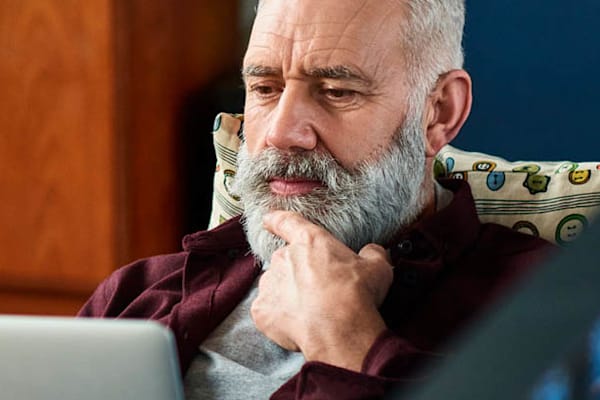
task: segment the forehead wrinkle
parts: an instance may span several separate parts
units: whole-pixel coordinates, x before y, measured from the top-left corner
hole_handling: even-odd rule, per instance
[[[322,53],[326,53],[330,55],[333,53],[339,52],[348,53],[349,55],[356,56],[360,58],[364,56],[360,51],[354,50],[348,48],[332,47],[324,47],[317,49],[311,49],[309,53],[304,57],[311,59],[316,58],[316,54]]]
[[[366,49],[379,52],[378,46],[382,43],[381,36],[391,29],[397,31],[397,51],[403,63],[400,69],[401,71],[404,67],[405,56],[401,53],[402,45],[401,28],[405,17],[406,19],[405,0],[388,0],[385,14],[382,15],[376,29],[369,42],[363,41]],[[377,61],[374,65],[372,71],[373,77],[399,70],[396,66],[390,65],[390,61],[389,57],[377,57]],[[401,14],[398,20],[396,14],[399,9]],[[392,24],[387,24],[391,20]],[[397,22],[393,23],[396,18]]]
[[[297,43],[302,43],[307,42],[314,41],[318,39],[322,40],[325,39],[332,39],[337,38],[339,43],[339,39],[347,40],[350,39],[357,42],[362,43],[366,46],[371,44],[373,42],[368,42],[364,41],[357,37],[342,37],[338,34],[320,35],[315,35],[310,37],[304,38],[289,38],[282,34],[271,32],[258,32],[265,36],[272,36]],[[330,47],[319,49],[319,51],[324,50],[340,50],[343,48],[332,46],[334,47]],[[252,47],[262,48],[266,48],[270,49],[270,46],[266,45],[258,45],[252,44],[251,48]]]
[[[270,19],[278,28],[285,27],[288,29],[280,29],[290,35],[286,35],[281,33],[275,33],[270,27],[258,33],[267,34],[272,34],[285,39],[305,40],[309,40],[313,35],[306,39],[296,39],[296,35],[298,34],[298,28],[303,28],[308,26],[318,28],[316,27],[329,26],[347,26],[347,23],[343,22],[325,21],[319,21],[301,22],[289,20],[281,17],[276,13],[271,13],[273,14],[259,15],[256,19]]]
[[[397,24],[393,24],[388,28],[387,23],[390,19],[394,19],[394,10],[389,9],[383,17],[380,24],[378,24],[377,30],[376,30],[371,42],[369,43],[371,47],[377,43],[380,36],[382,32],[386,31],[391,28],[395,28],[400,28],[403,22],[404,21],[398,20]],[[401,37],[398,37],[398,42],[400,42]],[[399,29],[398,30],[398,36],[401,33]]]
[[[353,21],[358,18],[361,13],[366,7],[369,0],[365,0],[362,5],[358,8],[345,24],[346,25],[346,29],[350,26]],[[380,0],[375,0],[378,1]]]
[[[257,17],[264,18],[269,18],[273,20],[279,24],[284,24],[291,25],[295,27],[303,27],[313,25],[338,25],[347,26],[360,15],[363,11],[368,5],[369,1],[379,2],[381,0],[364,0],[358,9],[350,16],[344,21],[337,22],[335,21],[322,21],[324,20],[308,21],[304,22],[297,19],[293,20],[289,17],[284,16],[282,17],[279,13],[274,11],[269,13],[262,12],[257,14]],[[322,15],[318,15],[319,17]]]
[[[305,54],[301,56],[304,60],[303,65],[300,69],[306,75],[318,75],[323,77],[332,76],[334,71],[338,77],[355,78],[359,80],[369,81],[368,76],[362,68],[352,62],[348,63],[349,60],[361,59],[365,56],[360,52],[349,47],[342,47],[328,46],[315,49],[311,48],[307,49]],[[248,66],[242,68],[243,75],[266,76],[282,75],[283,71],[280,67],[276,67],[278,57],[274,58],[268,57],[259,54],[254,54],[247,58]],[[248,49],[261,50],[266,50],[269,54],[273,49],[267,45],[253,45]],[[314,41],[314,39],[327,39],[338,38],[338,35],[325,35],[305,40],[307,41]],[[333,57],[332,53],[345,53],[345,55],[335,57],[337,60],[330,62]],[[357,38],[351,38],[360,43],[365,43]],[[325,57],[319,55],[319,53],[326,53]],[[266,59],[272,59],[264,64]],[[345,72],[339,67],[345,67]],[[309,74],[305,71],[313,71]],[[324,71],[329,68],[328,72]]]
[[[323,34],[318,32],[305,35],[306,37],[297,38],[297,33],[294,29],[294,34],[290,36],[286,35],[286,34],[267,29],[258,31],[253,35],[271,36],[288,41],[292,41],[300,43],[311,41],[318,39],[331,39],[335,38],[339,40],[342,39],[350,39],[366,45],[370,44],[374,41],[368,41],[362,40],[362,38],[356,35],[344,35],[349,26],[345,24],[334,24],[337,25],[344,25],[344,29],[341,33],[329,34]],[[320,26],[329,25],[335,25],[330,23],[329,24],[323,23],[321,24],[306,24],[311,26],[322,25]],[[259,47],[255,45],[252,47]]]

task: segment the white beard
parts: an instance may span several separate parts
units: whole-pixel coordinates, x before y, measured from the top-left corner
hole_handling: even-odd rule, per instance
[[[233,185],[233,192],[241,198],[245,210],[242,220],[252,252],[264,263],[268,264],[274,251],[285,245],[284,240],[263,229],[262,219],[265,214],[273,210],[297,211],[310,221],[323,227],[347,246],[357,252],[368,243],[386,244],[403,228],[415,221],[424,208],[424,199],[421,193],[421,186],[425,176],[425,152],[420,115],[409,115],[402,126],[396,130],[390,147],[376,162],[364,163],[352,171],[343,168],[330,154],[317,151],[291,153],[272,148],[266,149],[254,157],[249,156],[246,145],[242,143],[238,157],[238,170]],[[269,180],[274,177],[305,178],[322,182],[322,186],[305,195],[285,196],[274,195],[269,188]]]

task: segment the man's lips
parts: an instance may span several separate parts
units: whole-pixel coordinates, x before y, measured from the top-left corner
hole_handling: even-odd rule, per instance
[[[282,196],[291,196],[308,194],[316,188],[323,187],[322,182],[315,180],[311,180],[303,178],[274,178],[269,181],[269,186],[272,193]]]

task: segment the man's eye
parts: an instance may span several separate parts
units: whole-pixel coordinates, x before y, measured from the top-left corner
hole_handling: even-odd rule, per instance
[[[355,91],[346,89],[322,89],[321,93],[326,97],[331,100],[336,101],[351,101],[355,97],[357,93]]]
[[[260,94],[266,95],[271,94],[275,91],[274,90],[272,87],[266,86],[259,86],[255,88],[255,91]]]
[[[254,85],[249,88],[251,93],[252,92],[258,95],[258,96],[266,98],[271,97],[277,95],[278,91],[276,87],[268,85]]]

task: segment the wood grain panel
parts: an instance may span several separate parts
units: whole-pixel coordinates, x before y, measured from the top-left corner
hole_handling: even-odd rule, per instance
[[[88,294],[72,295],[61,293],[46,293],[19,291],[0,291],[0,314],[8,313],[13,314],[45,315],[66,316],[75,316],[87,299]]]
[[[170,0],[134,0],[116,3],[119,44],[118,63],[120,95],[120,131],[127,134],[126,157],[129,170],[126,179],[127,221],[123,223],[129,228],[126,247],[123,251],[125,261],[156,254],[179,250],[183,229],[181,173],[182,139],[178,130],[181,106],[188,95],[199,90],[223,71],[238,63],[237,4],[234,0],[213,1],[181,0],[175,4]],[[197,134],[209,134],[210,126],[205,131]]]
[[[74,313],[100,281],[118,267],[136,258],[178,250],[183,228],[181,169],[182,139],[179,131],[182,105],[191,93],[198,93],[204,85],[239,62],[236,21],[236,1],[166,0],[0,0],[0,312],[68,315]]]
[[[108,0],[84,2],[73,0],[0,0],[0,111],[0,286],[59,289],[71,292],[88,292],[109,271],[115,260],[113,236],[115,208],[114,175],[113,94],[111,22],[111,9]]]

